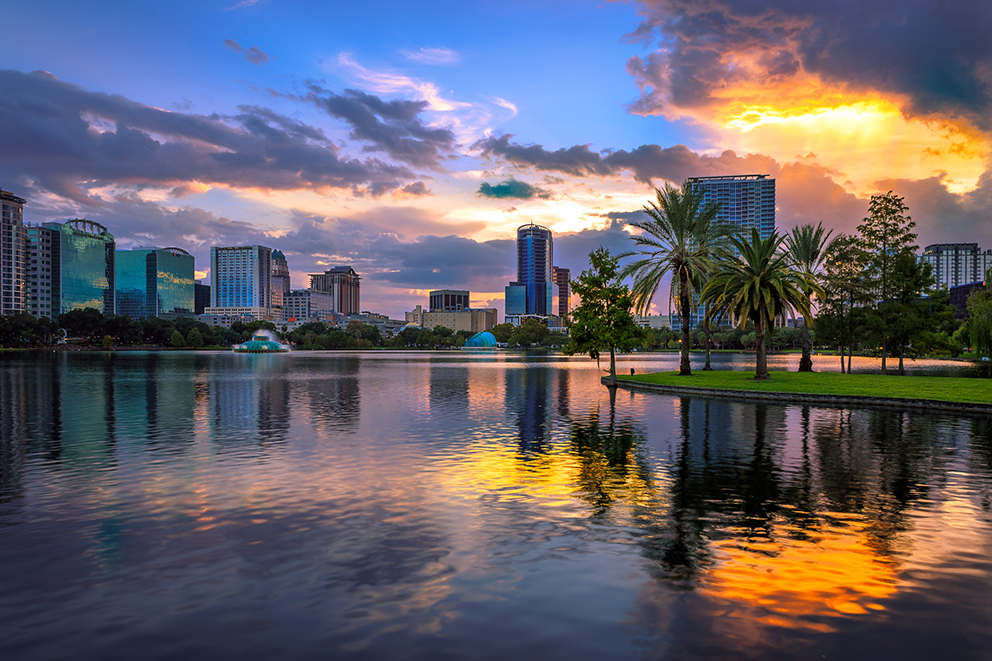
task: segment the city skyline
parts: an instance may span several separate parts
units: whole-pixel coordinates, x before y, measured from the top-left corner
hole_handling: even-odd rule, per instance
[[[752,4],[713,0],[704,13],[688,2],[455,5],[364,7],[315,6],[233,1],[135,8],[128,4],[11,7],[7,18],[18,27],[0,47],[7,71],[0,72],[0,188],[25,199],[24,220],[33,224],[87,217],[111,229],[121,249],[150,245],[182,247],[194,255],[203,280],[211,246],[266,245],[287,254],[294,289],[307,287],[306,275],[349,263],[363,276],[362,307],[399,318],[433,289],[470,289],[475,307],[502,307],[503,286],[514,278],[515,228],[531,221],[555,232],[556,265],[581,273],[589,251],[602,244],[617,252],[630,247],[624,225],[666,180],[679,185],[687,177],[763,173],[777,180],[779,231],[816,220],[850,233],[867,213],[869,194],[892,191],[905,197],[919,232],[918,244],[969,242],[992,246],[992,177],[988,176],[991,47],[983,37],[992,10],[947,11],[936,4],[879,3],[856,9],[833,2],[810,8],[753,9]]]

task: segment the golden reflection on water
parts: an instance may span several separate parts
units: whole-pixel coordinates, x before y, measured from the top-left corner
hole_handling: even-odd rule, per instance
[[[719,616],[746,619],[748,627],[758,623],[771,626],[829,631],[834,628],[823,620],[823,616],[860,615],[884,610],[884,600],[897,591],[897,567],[891,559],[879,557],[866,542],[869,526],[858,517],[838,513],[832,517],[844,523],[843,527],[822,529],[815,543],[789,540],[789,530],[773,526],[770,541],[749,544],[736,537],[714,542],[714,562],[701,586],[701,592],[726,608]]]

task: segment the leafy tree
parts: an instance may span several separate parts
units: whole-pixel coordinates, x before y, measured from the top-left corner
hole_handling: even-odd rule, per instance
[[[514,331],[515,328],[513,324],[506,322],[508,323],[499,324],[493,327],[490,331],[493,334],[496,341],[501,344],[508,344],[510,337]]]
[[[175,348],[180,348],[185,346],[185,340],[182,335],[178,330],[174,330],[171,337],[170,341],[170,345]]]
[[[600,352],[608,349],[610,356],[610,386],[616,388],[616,374],[615,357],[616,351],[627,352],[636,349],[644,336],[644,330],[635,322],[631,312],[634,302],[633,294],[622,282],[619,272],[619,261],[606,249],[601,247],[589,254],[591,268],[584,271],[572,284],[572,291],[580,297],[581,303],[571,313],[571,339],[562,351],[567,355],[578,353],[589,353],[590,357],[598,359]]]
[[[204,345],[203,337],[198,328],[195,327],[190,330],[186,339],[187,345],[194,348],[198,348]]]
[[[95,344],[101,342],[103,334],[103,316],[97,308],[87,307],[88,308],[77,309],[61,314],[59,318],[59,325],[66,330],[69,337],[80,337],[85,338]]]
[[[892,303],[897,293],[895,289],[894,271],[900,255],[914,255],[918,247],[915,242],[917,235],[911,231],[915,226],[910,217],[905,214],[908,210],[903,197],[895,195],[890,190],[887,194],[871,196],[869,214],[857,228],[860,235],[858,242],[863,252],[863,263],[867,265],[873,275],[871,282],[879,316],[879,329],[882,351],[881,373],[886,374],[886,362],[889,346],[890,320],[893,309]]]
[[[812,224],[805,224],[794,228],[790,234],[785,236],[785,245],[795,267],[806,276],[809,282],[818,282],[823,269],[829,246],[828,241],[832,231],[825,231],[821,221],[814,228]],[[798,372],[813,372],[811,353],[812,346],[809,328],[814,320],[810,318],[805,318],[803,326],[800,330],[802,347],[802,354]],[[811,303],[813,291],[807,288],[803,293]]]
[[[866,300],[869,291],[862,264],[863,254],[856,238],[842,234],[829,245],[824,261],[823,280],[825,287],[824,304],[817,319],[817,328],[824,341],[837,343],[841,360],[841,372],[845,372],[844,359],[846,346],[849,372],[852,347],[861,335],[865,326],[861,306]]]
[[[976,352],[988,357],[992,357],[992,291],[975,291],[970,296],[967,303],[969,317],[968,322],[971,348]]]
[[[802,274],[792,270],[789,256],[779,251],[783,238],[774,232],[768,239],[761,239],[757,229],[752,229],[751,241],[747,242],[736,236],[731,240],[739,255],[728,255],[726,261],[703,290],[701,299],[713,309],[723,311],[743,323],[749,319],[754,323],[757,348],[755,380],[764,380],[769,378],[765,345],[765,335],[776,318],[794,309],[809,318],[809,302],[803,291],[810,287],[816,295],[823,295],[820,286]]]
[[[663,189],[656,189],[657,202],[651,201],[643,208],[651,219],[631,225],[642,232],[631,237],[637,249],[621,254],[620,258],[639,257],[622,269],[621,278],[633,277],[633,298],[637,311],[642,313],[648,310],[663,278],[667,275],[672,275],[669,302],[675,302],[682,324],[682,349],[680,367],[680,375],[691,375],[689,356],[691,314],[693,307],[693,297],[698,294],[715,267],[714,262],[717,253],[727,242],[733,231],[731,227],[715,220],[719,207],[714,203],[703,205],[704,191],[687,181],[678,189],[667,183]],[[706,334],[708,339],[708,319]],[[709,355],[707,340],[707,360]]]
[[[527,318],[520,326],[516,327],[513,333],[508,340],[508,346],[512,348],[528,348],[541,345],[549,334],[548,327],[535,318]]]

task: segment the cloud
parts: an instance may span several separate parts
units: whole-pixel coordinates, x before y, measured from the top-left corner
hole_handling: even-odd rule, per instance
[[[458,63],[460,56],[457,52],[447,48],[421,48],[416,51],[399,50],[400,54],[409,60],[423,64],[434,65],[450,65]]]
[[[270,58],[267,54],[254,45],[246,50],[238,43],[231,39],[224,39],[224,47],[238,54],[244,53],[244,59],[252,64],[258,65],[268,63]]]
[[[643,22],[628,38],[648,42],[657,40],[659,48],[643,59],[633,57],[628,66],[642,85],[642,108],[667,112],[669,107],[690,108],[721,102],[746,87],[769,92],[800,83],[804,89],[813,83],[831,87],[836,91],[871,91],[906,98],[905,112],[924,117],[962,117],[988,129],[992,110],[992,46],[986,35],[992,26],[992,6],[969,6],[968,11],[952,11],[941,3],[888,0],[854,5],[838,0],[810,3],[794,0],[755,3],[748,0],[640,0]]]
[[[498,199],[520,199],[524,200],[536,198],[545,199],[550,199],[552,196],[551,192],[511,178],[501,183],[495,185],[491,185],[486,182],[481,183],[477,192],[477,196]]]
[[[433,192],[427,188],[426,184],[422,181],[415,181],[393,192],[393,196],[398,198],[409,197],[416,197],[433,196]]]
[[[241,0],[241,1],[232,6],[227,8],[225,11],[232,11],[252,6],[261,1],[259,0]]]
[[[455,145],[455,137],[450,129],[428,126],[419,118],[427,105],[426,101],[393,100],[385,101],[378,97],[361,91],[347,89],[341,95],[325,89],[315,82],[310,82],[305,99],[330,115],[346,121],[352,127],[351,138],[372,143],[365,147],[365,151],[380,151],[399,161],[418,167],[436,170],[441,168],[441,160],[448,157]]]
[[[349,189],[360,195],[381,195],[416,177],[410,170],[375,159],[360,160],[343,156],[335,145],[327,141],[321,131],[263,108],[242,105],[238,116],[200,115],[164,111],[115,95],[92,92],[62,81],[47,73],[26,74],[14,71],[0,71],[0,85],[5,91],[0,101],[0,179],[27,189],[51,192],[91,206],[101,203],[87,192],[108,184],[176,187],[190,183],[269,190],[283,190],[336,188]]]
[[[427,116],[432,118],[431,125],[444,125],[455,135],[459,143],[469,144],[479,139],[496,124],[512,119],[517,113],[516,106],[507,100],[496,97],[487,98],[485,103],[475,103],[448,98],[442,94],[435,83],[410,76],[394,70],[376,70],[365,67],[356,60],[351,53],[340,53],[336,60],[336,66],[332,67],[337,76],[355,81],[356,85],[371,93],[383,95],[409,95],[426,104],[423,110]]]

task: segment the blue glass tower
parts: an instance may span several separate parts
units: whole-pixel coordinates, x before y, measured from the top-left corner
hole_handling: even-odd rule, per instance
[[[87,219],[72,219],[63,224],[45,222],[44,227],[57,233],[58,238],[52,246],[51,254],[53,265],[51,286],[52,312],[58,314],[89,307],[95,308],[106,315],[115,312],[115,238],[103,225]]]
[[[134,318],[155,317],[169,319],[181,316],[192,316],[194,309],[194,284],[195,280],[194,257],[180,248],[138,248],[131,250],[117,251],[115,271],[116,279],[116,313]]]
[[[552,233],[549,229],[533,224],[529,224],[517,228],[517,279],[505,288],[505,312],[506,316],[531,315],[544,316],[555,315],[557,311],[554,306],[557,288],[554,282],[553,263],[553,246]]]

